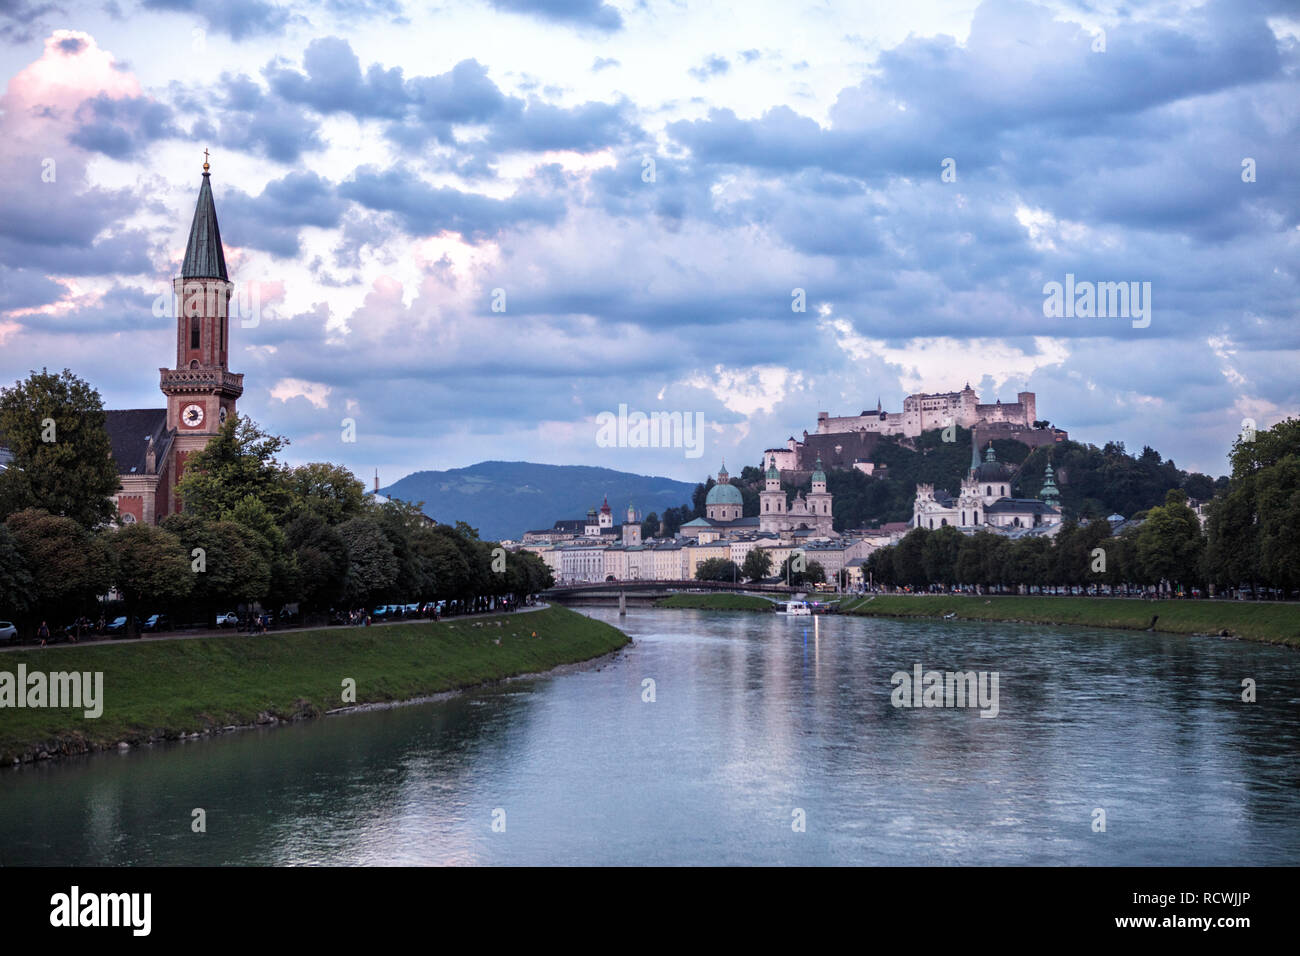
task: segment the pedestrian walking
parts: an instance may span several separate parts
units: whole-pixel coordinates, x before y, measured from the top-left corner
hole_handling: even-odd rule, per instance
[[[43,647],[47,646],[47,642],[50,634],[47,622],[43,620],[38,629],[38,637],[40,641],[40,646]]]

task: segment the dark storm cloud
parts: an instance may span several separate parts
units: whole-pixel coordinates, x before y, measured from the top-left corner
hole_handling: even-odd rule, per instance
[[[496,9],[509,12],[526,14],[558,23],[590,27],[607,32],[619,30],[623,24],[622,16],[616,8],[599,0],[488,0]]]
[[[12,44],[26,44],[48,29],[42,18],[52,13],[65,13],[64,8],[54,3],[39,2],[39,0],[5,0],[0,6],[0,39]],[[74,54],[77,50],[65,50]]]
[[[144,0],[143,7],[148,10],[184,13],[200,18],[215,32],[226,34],[236,41],[265,34],[278,34],[290,20],[290,14],[286,8],[260,0],[223,0],[216,2],[209,0]]]
[[[319,135],[319,123],[305,115],[303,110],[265,93],[256,81],[244,74],[233,76],[223,74],[220,86],[223,91],[222,108],[218,110],[217,137],[221,145],[231,148],[244,149],[283,163],[295,163],[304,151],[324,149],[324,144]]]
[[[182,135],[173,122],[173,112],[169,106],[146,97],[129,97],[113,98],[103,93],[85,101],[78,107],[75,118],[77,126],[69,135],[70,142],[86,150],[99,152],[116,159],[123,160],[136,157],[155,140]]]
[[[433,162],[472,177],[491,177],[491,151],[568,149],[593,151],[623,142],[637,131],[629,116],[631,104],[590,102],[568,108],[506,95],[489,76],[487,67],[474,59],[464,59],[443,74],[405,77],[401,69],[372,64],[364,70],[348,41],[337,36],[312,40],[304,53],[301,69],[278,60],[263,70],[273,96],[283,102],[324,114],[345,113],[361,120],[387,120],[386,136],[409,151],[423,151],[431,141],[456,150],[456,158],[434,157]],[[453,128],[466,124],[488,124],[490,129],[486,144],[457,144]],[[255,98],[252,91],[245,91],[246,98]]]
[[[351,178],[340,185],[338,194],[369,209],[394,212],[409,234],[420,236],[435,235],[445,230],[455,231],[472,241],[489,237],[508,227],[525,223],[555,224],[564,214],[564,204],[557,198],[520,192],[507,199],[496,199],[451,188],[430,186],[405,167],[397,166],[382,170],[367,166],[357,169]]]
[[[223,195],[220,202],[221,221],[227,224],[223,228],[224,238],[235,245],[263,249],[278,257],[290,257],[300,254],[300,230],[304,225],[330,229],[339,226],[346,204],[338,198],[334,186],[313,172],[289,174],[268,184],[260,195],[253,197],[233,188]]]
[[[410,101],[400,68],[385,70],[376,64],[371,65],[363,77],[358,59],[347,41],[337,37],[326,37],[311,41],[303,55],[303,72],[276,64],[269,65],[264,72],[272,90],[286,101],[310,107],[321,113],[348,112],[360,118],[399,118]]]
[[[52,280],[39,269],[13,268],[0,263],[0,313],[12,310],[34,308],[54,302],[61,298],[65,290],[64,286]]]
[[[515,150],[534,151],[560,150],[593,151],[622,143],[638,134],[638,128],[626,118],[630,107],[625,103],[613,104],[589,102],[570,108],[559,107],[539,101],[531,101],[526,108],[495,124],[488,138],[488,145],[499,151]]]
[[[84,305],[52,314],[40,313],[18,316],[16,320],[27,329],[46,334],[72,334],[162,331],[174,327],[174,319],[165,313],[165,298],[171,291],[169,286],[161,284],[156,288],[144,288],[114,284],[107,292]],[[164,296],[164,302],[159,302],[159,296]]]

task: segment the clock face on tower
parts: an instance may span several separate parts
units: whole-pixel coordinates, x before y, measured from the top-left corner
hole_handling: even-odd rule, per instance
[[[182,409],[182,421],[187,427],[196,428],[202,424],[204,417],[204,412],[202,406],[195,404],[191,404]]]

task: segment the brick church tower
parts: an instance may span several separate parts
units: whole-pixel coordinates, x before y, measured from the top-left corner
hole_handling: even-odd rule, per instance
[[[177,311],[176,366],[171,369],[160,369],[160,388],[167,397],[167,428],[175,434],[174,446],[175,466],[168,511],[175,511],[174,486],[183,476],[185,458],[205,446],[235,410],[235,403],[243,391],[243,375],[228,371],[229,325],[229,303],[234,284],[229,281],[210,184],[209,164],[205,161],[202,181],[180,276],[172,280],[178,307]]]
[[[166,409],[113,410],[106,413],[110,442],[122,485],[115,500],[123,520],[153,523],[181,509],[175,487],[183,476],[186,458],[206,445],[231,415],[243,390],[243,375],[228,371],[229,331],[229,304],[234,283],[229,282],[210,183],[209,163],[204,163],[200,189],[180,276],[173,280],[176,308],[176,367],[160,369],[160,387],[167,399]]]

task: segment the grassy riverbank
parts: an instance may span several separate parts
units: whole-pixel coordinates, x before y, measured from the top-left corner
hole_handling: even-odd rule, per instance
[[[97,719],[85,719],[82,709],[0,709],[0,761],[8,765],[16,758],[29,759],[43,749],[54,755],[218,730],[225,727],[312,717],[342,706],[342,680],[355,680],[357,704],[406,700],[596,658],[624,646],[630,639],[614,627],[558,606],[520,614],[364,628],[338,628],[246,637],[232,636],[35,649],[0,656],[0,670],[16,674],[20,662],[31,672],[103,671],[103,713]]]
[[[730,593],[709,593],[707,594],[676,594],[656,602],[656,607],[716,610],[733,610],[772,611],[775,606],[773,602],[760,597]]]
[[[942,617],[953,612],[958,619],[1080,625],[1127,629],[1147,630],[1153,615],[1159,615],[1154,630],[1182,634],[1218,634],[1222,631],[1241,639],[1300,647],[1300,604],[1183,600],[1146,601],[1135,599],[1075,597],[967,596],[926,596],[880,595],[870,598],[849,599],[840,605],[844,613],[898,617]]]

